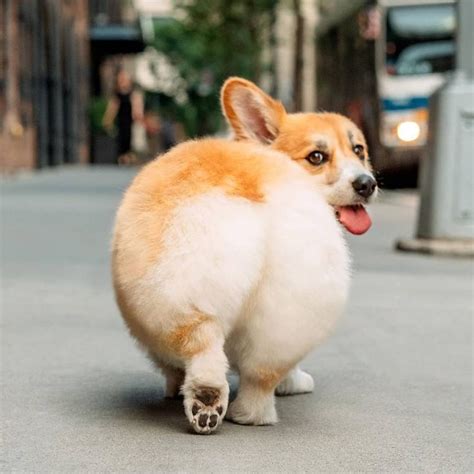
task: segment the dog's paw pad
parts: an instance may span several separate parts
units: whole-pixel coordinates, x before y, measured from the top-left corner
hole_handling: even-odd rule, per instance
[[[195,390],[191,399],[185,401],[186,406],[191,406],[190,411],[186,410],[189,419],[193,428],[197,433],[204,434],[209,434],[216,430],[222,422],[224,415],[224,407],[221,398],[223,398],[219,389],[205,387]]]

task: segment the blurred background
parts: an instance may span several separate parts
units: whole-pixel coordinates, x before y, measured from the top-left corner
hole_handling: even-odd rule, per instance
[[[454,67],[456,18],[454,1],[445,0],[2,0],[0,4],[0,155],[2,173],[11,173],[72,163],[95,164],[135,164],[144,162],[188,137],[225,133],[219,102],[219,89],[227,76],[238,75],[255,81],[292,111],[328,110],[341,112],[351,117],[366,133],[375,167],[383,185],[395,187],[416,185],[417,169],[428,135],[428,98],[443,82]]]
[[[474,258],[474,0],[51,0],[0,0],[0,439],[0,472],[187,472],[192,473],[385,472],[472,472]],[[124,192],[140,165],[187,137],[227,134],[219,103],[219,89],[230,75],[245,76],[282,101],[289,111],[335,110],[351,117],[365,131],[379,182],[386,188],[370,208],[374,227],[364,236],[347,236],[354,262],[352,291],[346,315],[330,342],[304,360],[302,366],[315,377],[315,393],[279,401],[280,427],[243,428],[226,422],[221,435],[203,438],[190,436],[180,402],[163,399],[165,383],[132,342],[119,316],[110,282],[110,239],[115,213]]]

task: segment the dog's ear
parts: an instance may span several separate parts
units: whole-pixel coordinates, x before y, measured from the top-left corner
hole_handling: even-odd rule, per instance
[[[223,112],[228,122],[235,134],[235,139],[239,140],[246,139],[254,140],[265,144],[269,144],[277,137],[282,121],[286,115],[286,111],[281,103],[273,99],[265,93],[253,83],[244,79],[236,77],[230,77],[224,84],[221,90],[221,104]]]

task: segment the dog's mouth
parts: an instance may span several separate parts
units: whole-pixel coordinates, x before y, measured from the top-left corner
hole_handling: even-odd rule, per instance
[[[335,206],[336,219],[346,228],[346,230],[353,234],[358,235],[364,234],[371,227],[372,223],[371,219],[365,208],[362,204],[355,204],[357,205],[343,206]]]

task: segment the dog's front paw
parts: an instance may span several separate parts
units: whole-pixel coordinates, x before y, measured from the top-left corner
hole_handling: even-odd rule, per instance
[[[273,399],[270,398],[263,403],[255,403],[255,404],[236,398],[229,406],[226,417],[229,420],[239,424],[248,425],[272,425],[278,423],[278,417]]]
[[[291,371],[288,375],[276,388],[275,393],[280,396],[299,394],[307,393],[311,393],[314,388],[314,381],[311,375],[298,368]]]
[[[209,434],[216,430],[222,422],[227,409],[228,397],[228,388],[227,390],[210,387],[198,387],[190,391],[189,396],[185,396],[184,404],[186,415],[192,426],[195,431],[200,434]]]

